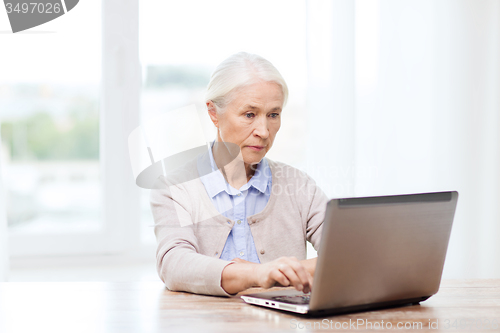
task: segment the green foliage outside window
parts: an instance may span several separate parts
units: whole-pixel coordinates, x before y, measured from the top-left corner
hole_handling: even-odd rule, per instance
[[[4,121],[1,125],[1,134],[2,142],[9,148],[10,156],[13,161],[36,160],[99,160],[99,116],[97,108],[97,102],[86,99],[76,99],[64,117],[57,117],[44,110],[34,112],[28,117],[18,120]]]

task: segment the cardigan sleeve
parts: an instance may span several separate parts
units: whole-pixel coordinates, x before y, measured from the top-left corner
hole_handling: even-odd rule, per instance
[[[154,228],[157,241],[157,249],[156,253],[157,269],[160,278],[169,290],[176,291],[185,291],[200,294],[230,296],[221,286],[221,275],[224,268],[232,262],[210,257],[199,253],[198,242],[194,232],[193,220],[190,214],[189,204],[190,200],[183,195],[181,191],[175,191],[176,195],[172,195],[167,182],[164,177],[160,177],[154,189],[151,190],[150,202],[155,224]]]
[[[320,244],[324,218],[325,216],[328,199],[325,194],[310,176],[306,175],[307,181],[306,191],[307,199],[303,201],[307,203],[307,212],[306,239],[311,242],[315,250],[319,252],[319,246]]]

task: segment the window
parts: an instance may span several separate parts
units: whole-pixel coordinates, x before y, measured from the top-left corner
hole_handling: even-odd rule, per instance
[[[52,237],[71,234],[76,235],[99,232],[103,226],[101,216],[102,201],[100,177],[99,144],[99,103],[101,72],[101,6],[99,2],[85,2],[78,5],[79,15],[69,14],[35,29],[2,38],[2,50],[2,61],[0,65],[0,94],[1,158],[6,189],[7,215],[10,236],[13,237],[11,254],[59,253],[58,244]],[[85,20],[90,14],[93,18],[92,26]],[[85,26],[85,29],[63,29],[69,27]],[[30,241],[37,242],[26,248]]]

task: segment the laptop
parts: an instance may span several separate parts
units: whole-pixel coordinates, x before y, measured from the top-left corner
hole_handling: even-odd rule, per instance
[[[316,316],[362,311],[415,304],[424,301],[436,293],[439,288],[458,197],[457,191],[402,195],[336,199],[330,200],[327,205],[317,263],[311,292],[307,294],[290,289],[244,295],[240,297],[247,303],[295,313]]]

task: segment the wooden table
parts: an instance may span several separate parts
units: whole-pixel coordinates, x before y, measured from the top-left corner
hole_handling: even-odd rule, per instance
[[[0,333],[18,332],[29,333],[48,332],[52,333],[137,332],[281,332],[330,331],[346,330],[369,331],[371,326],[381,332],[390,325],[395,331],[398,323],[405,326],[423,323],[419,332],[462,331],[500,332],[500,280],[450,280],[442,282],[440,292],[420,305],[345,315],[311,319],[245,304],[239,297],[228,298],[196,295],[165,290],[161,282],[140,282],[112,283],[86,282],[0,283]],[[435,328],[429,328],[429,323],[433,323]],[[351,326],[353,322],[359,326]],[[257,291],[253,289],[246,293]]]

